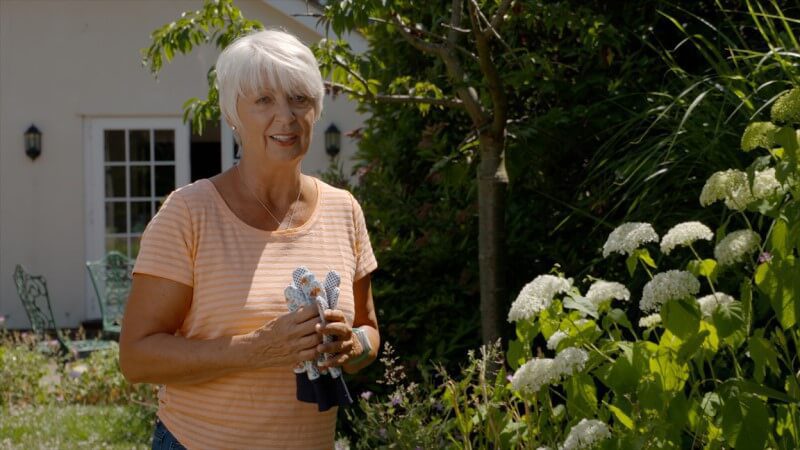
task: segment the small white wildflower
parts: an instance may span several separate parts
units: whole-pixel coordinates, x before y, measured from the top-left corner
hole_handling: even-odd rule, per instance
[[[695,295],[700,290],[700,283],[690,272],[675,270],[670,270],[655,275],[643,288],[642,298],[640,302],[640,309],[645,312],[652,312],[657,311],[663,303],[669,300],[684,298]]]
[[[671,228],[661,240],[661,251],[665,254],[669,254],[676,246],[687,246],[700,239],[711,241],[714,235],[712,231],[706,226],[700,222],[694,221],[677,224]]]
[[[644,328],[650,328],[662,322],[662,319],[659,313],[655,313],[641,318],[638,323],[639,327]]]
[[[747,229],[735,231],[729,234],[718,243],[714,250],[714,256],[720,266],[730,265],[743,260],[749,254],[757,250],[761,240],[759,234]]]
[[[697,299],[699,304],[703,317],[710,317],[718,306],[728,305],[736,301],[734,298],[727,294],[721,292],[717,292]]]
[[[555,417],[559,417],[563,415],[566,411],[564,404],[559,404],[552,408],[552,416]]]
[[[551,275],[540,275],[523,287],[510,309],[508,316],[508,322],[528,319],[549,307],[555,295],[569,291],[572,286],[572,279],[566,279]]]
[[[554,359],[548,358],[535,358],[522,365],[513,375],[511,381],[513,388],[518,391],[523,392],[536,393],[544,386],[558,382],[566,376],[570,376],[577,371],[582,371],[588,359],[588,354],[583,350],[571,347],[558,353]]]
[[[775,172],[775,168],[769,168],[763,171],[758,171],[755,173],[752,190],[752,194],[755,199],[765,199],[777,193],[783,193],[784,190],[780,182],[776,179]]]
[[[541,446],[543,447],[538,447],[537,450],[551,450],[551,448],[546,446]]]
[[[706,182],[701,192],[700,199],[701,206],[706,206],[719,200],[724,200],[726,206],[731,209],[739,211],[744,210],[749,202],[753,200],[750,190],[748,177],[746,173],[735,169],[731,169],[713,173]]]
[[[575,450],[591,448],[598,442],[611,436],[611,434],[606,424],[598,420],[588,420],[584,418],[570,430],[563,444],[559,446],[559,450]]]
[[[568,337],[568,334],[563,331],[559,330],[552,334],[550,338],[547,341],[547,348],[551,350],[556,350],[558,345],[563,339]]]
[[[629,222],[618,226],[609,236],[603,247],[603,257],[607,257],[614,252],[630,255],[643,244],[649,242],[658,242],[659,238],[651,225],[647,223],[633,222]]]
[[[617,282],[611,282],[603,280],[596,280],[590,287],[585,297],[595,305],[597,305],[603,301],[611,299],[614,299],[626,301],[630,299],[630,292],[625,286]]]
[[[340,438],[335,441],[334,445],[334,449],[337,450],[347,450],[351,449],[349,439],[345,438]]]

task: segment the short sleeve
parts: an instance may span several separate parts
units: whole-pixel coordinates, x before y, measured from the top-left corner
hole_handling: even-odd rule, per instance
[[[369,237],[363,212],[358,202],[351,196],[353,211],[353,217],[355,232],[355,249],[356,269],[353,281],[357,281],[378,268],[377,261],[374,255]]]
[[[192,223],[190,212],[185,200],[181,196],[179,191],[174,191],[164,202],[158,212],[148,224],[142,236],[138,255],[134,266],[133,273],[142,273],[172,280],[190,286],[194,286],[194,244]]]

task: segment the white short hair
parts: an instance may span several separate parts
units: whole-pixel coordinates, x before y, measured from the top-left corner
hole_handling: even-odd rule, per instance
[[[236,106],[238,98],[256,92],[266,86],[289,95],[303,95],[310,98],[315,112],[315,121],[319,119],[323,108],[324,85],[317,61],[310,49],[291,34],[278,30],[266,30],[248,34],[237,39],[224,49],[217,59],[216,68],[216,84],[219,94],[219,104],[222,115],[233,127],[241,128]]]

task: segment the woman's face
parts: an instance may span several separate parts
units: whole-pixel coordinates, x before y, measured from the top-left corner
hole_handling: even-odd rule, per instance
[[[304,156],[309,148],[315,113],[312,99],[303,95],[289,94],[265,88],[265,89],[237,98],[237,110],[242,128],[238,130],[244,150],[264,152],[267,160],[277,162],[299,162]]]

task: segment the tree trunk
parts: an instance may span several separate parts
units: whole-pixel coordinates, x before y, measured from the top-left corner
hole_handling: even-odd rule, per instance
[[[480,302],[482,340],[484,344],[491,344],[500,337],[501,321],[505,315],[499,308],[506,298],[505,251],[505,203],[508,180],[504,159],[504,138],[485,133],[480,136],[481,159],[478,170],[479,241]]]

